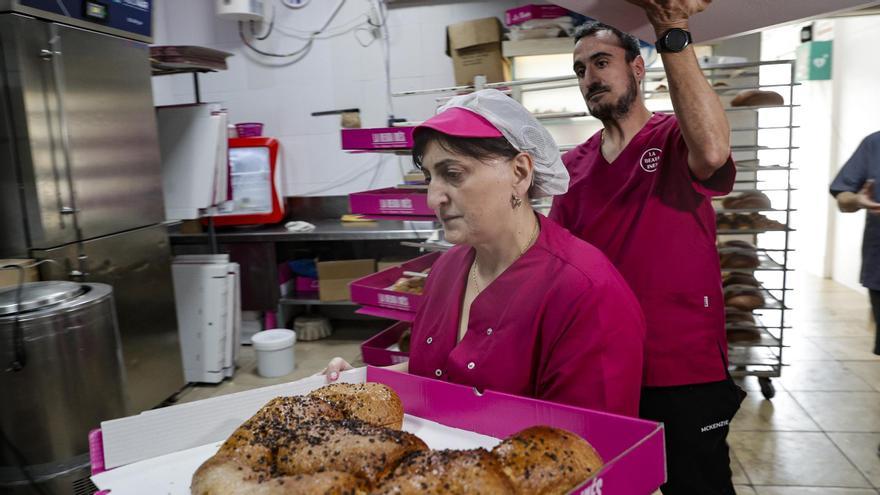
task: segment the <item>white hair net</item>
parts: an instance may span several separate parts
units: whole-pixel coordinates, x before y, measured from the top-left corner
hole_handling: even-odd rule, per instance
[[[438,109],[438,114],[450,108],[460,107],[481,115],[497,128],[516,150],[530,154],[534,163],[534,176],[531,192],[532,197],[543,197],[564,194],[568,189],[570,177],[561,159],[558,145],[549,133],[526,108],[512,98],[495,89],[485,89],[472,93],[454,97]]]

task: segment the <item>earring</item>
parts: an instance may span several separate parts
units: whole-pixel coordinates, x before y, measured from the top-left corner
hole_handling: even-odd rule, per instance
[[[511,206],[513,209],[517,209],[521,206],[523,202],[521,198],[514,194],[512,194],[511,197]]]

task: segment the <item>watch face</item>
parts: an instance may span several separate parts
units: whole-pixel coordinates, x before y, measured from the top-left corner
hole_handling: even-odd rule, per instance
[[[665,35],[665,44],[668,49],[672,51],[681,51],[688,45],[688,37],[686,31],[679,29],[672,29]]]

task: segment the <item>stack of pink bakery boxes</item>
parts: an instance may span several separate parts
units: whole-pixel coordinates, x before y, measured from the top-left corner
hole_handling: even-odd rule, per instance
[[[425,187],[413,186],[402,186],[361,192],[349,194],[350,212],[374,219],[434,221],[433,211],[428,207]],[[342,129],[342,149],[356,152],[381,152],[396,151],[403,153],[412,148],[413,142],[412,135],[413,127],[387,127],[382,128]]]
[[[356,312],[399,321],[389,328],[364,342],[361,347],[364,363],[376,366],[381,366],[399,363],[408,359],[408,353],[403,336],[410,328],[412,322],[423,301],[422,291],[428,272],[441,253],[436,252],[425,255],[356,280],[350,284],[351,300],[363,306]]]

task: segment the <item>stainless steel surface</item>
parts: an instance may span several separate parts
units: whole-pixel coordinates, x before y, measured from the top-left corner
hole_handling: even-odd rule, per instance
[[[124,383],[125,376],[121,361],[118,331],[111,287],[101,284],[84,284],[82,295],[59,304],[15,316],[0,317],[0,365],[3,369],[13,360],[12,335],[14,325],[19,324],[24,334],[26,364],[20,371],[0,373],[0,389],[8,397],[0,411],[0,428],[7,442],[0,450],[0,492],[6,493],[16,484],[23,494],[26,480],[19,467],[26,465],[32,478],[57,486],[60,478],[70,481],[82,474],[83,455],[88,453],[87,433],[103,421],[125,415]],[[74,493],[72,487],[51,493]],[[12,456],[10,443],[20,456]]]
[[[28,248],[43,249],[161,222],[163,213],[157,133],[152,98],[147,46],[141,43],[30,18],[16,14],[0,14],[0,63],[4,76],[0,81],[0,187],[0,232],[0,257],[27,255]]]
[[[128,379],[129,413],[134,414],[154,407],[179,390],[184,384],[170,265],[171,261],[170,247],[164,226],[158,225],[102,238],[82,243],[85,269],[84,281],[105,283],[113,286],[118,315],[124,361]],[[43,265],[43,279],[67,279],[69,271],[78,265],[78,251],[74,244],[56,249],[33,252],[37,259],[54,259],[57,263]]]
[[[153,43],[153,38],[106,26],[102,26],[95,23],[69,17],[29,7],[24,5],[20,5],[17,0],[0,0],[0,12],[7,11],[15,11],[83,28],[101,31],[110,34],[136,40],[147,43]]]
[[[0,115],[0,157],[4,158],[0,170],[0,183],[4,189],[4,194],[0,196],[0,231],[7,235],[0,236],[0,257],[25,255],[31,246],[48,247],[75,241],[76,235],[72,216],[61,215],[61,207],[72,204],[61,150],[57,100],[51,64],[40,57],[41,50],[49,49],[49,27],[46,23],[15,14],[0,15],[0,41],[4,77],[0,79],[0,106],[5,107]]]
[[[22,284],[20,291],[18,286],[7,287],[0,289],[0,316],[26,312],[61,303],[82,294],[83,289],[81,285],[73,282],[55,281],[46,281],[44,282],[33,282]]]
[[[61,80],[59,93],[69,145],[76,215],[84,240],[160,222],[164,219],[158,139],[150,78],[149,49],[145,44],[53,23],[51,28],[57,36],[52,47],[59,55],[52,59]]]
[[[434,222],[420,221],[421,222],[383,220],[366,223],[351,223],[328,219],[313,220],[305,219],[316,226],[315,231],[302,233],[289,232],[282,226],[275,226],[219,231],[217,237],[220,242],[318,241],[337,240],[368,240],[427,239],[436,229]],[[178,232],[170,234],[174,243],[205,243],[208,239],[207,233],[191,234],[183,234]]]

